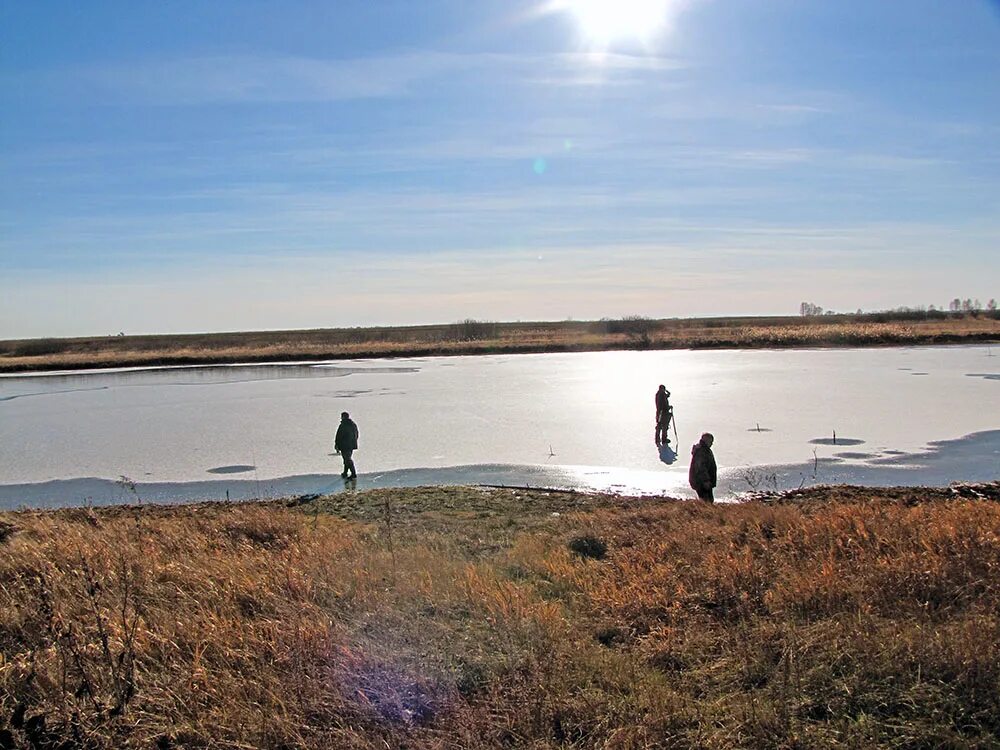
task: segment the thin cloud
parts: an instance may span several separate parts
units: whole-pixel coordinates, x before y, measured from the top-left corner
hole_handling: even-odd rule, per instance
[[[70,75],[98,96],[107,99],[139,100],[151,104],[198,104],[240,102],[266,103],[324,101],[386,97],[403,94],[413,82],[451,70],[461,63],[460,56],[429,52],[411,54],[342,60],[328,60],[300,57],[221,56],[188,58],[124,65],[93,67]]]
[[[499,78],[516,78],[529,85],[542,77],[554,84],[578,85],[593,73],[593,83],[606,82],[609,77],[680,70],[686,65],[673,58],[583,52],[521,55],[505,53],[461,53],[424,51],[347,59],[333,59],[287,56],[207,56],[96,66],[70,71],[53,71],[44,76],[50,88],[69,82],[73,91],[105,101],[125,100],[158,105],[191,105],[233,103],[313,102],[394,97],[410,94],[418,83],[445,75],[458,76],[475,72]]]

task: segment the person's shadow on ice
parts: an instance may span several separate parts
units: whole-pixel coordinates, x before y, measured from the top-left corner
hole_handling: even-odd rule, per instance
[[[677,453],[671,448],[669,444],[663,444],[658,448],[660,461],[668,465],[673,464],[677,459]]]

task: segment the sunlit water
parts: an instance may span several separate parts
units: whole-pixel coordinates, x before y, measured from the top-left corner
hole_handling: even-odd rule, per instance
[[[362,432],[356,462],[362,475],[356,487],[478,482],[688,495],[686,474],[691,445],[704,430],[715,434],[721,496],[748,489],[821,483],[933,484],[1000,477],[1000,352],[980,346],[865,349],[620,352],[491,356],[88,372],[0,377],[0,507],[133,501],[136,494],[115,479],[129,476],[142,500],[267,497],[344,489],[331,440],[342,410],[350,411]],[[653,395],[659,382],[671,389],[679,441],[671,434],[673,452],[658,450],[653,442]]]

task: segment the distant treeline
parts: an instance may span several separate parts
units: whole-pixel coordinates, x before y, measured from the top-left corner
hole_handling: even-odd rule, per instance
[[[912,307],[903,306],[887,310],[866,312],[858,308],[854,314],[825,310],[821,306],[808,302],[801,302],[800,307],[800,316],[807,317],[836,315],[853,319],[881,322],[900,320],[940,320],[955,316],[968,315],[976,317],[982,314],[995,319],[999,316],[997,299],[990,299],[984,306],[979,299],[965,298],[967,299],[954,298],[946,308],[933,305]]]

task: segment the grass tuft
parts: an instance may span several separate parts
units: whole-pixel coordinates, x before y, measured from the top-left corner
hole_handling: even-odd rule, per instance
[[[581,557],[590,559],[601,560],[605,558],[607,554],[607,545],[601,538],[588,534],[571,538],[567,545],[570,550]]]

